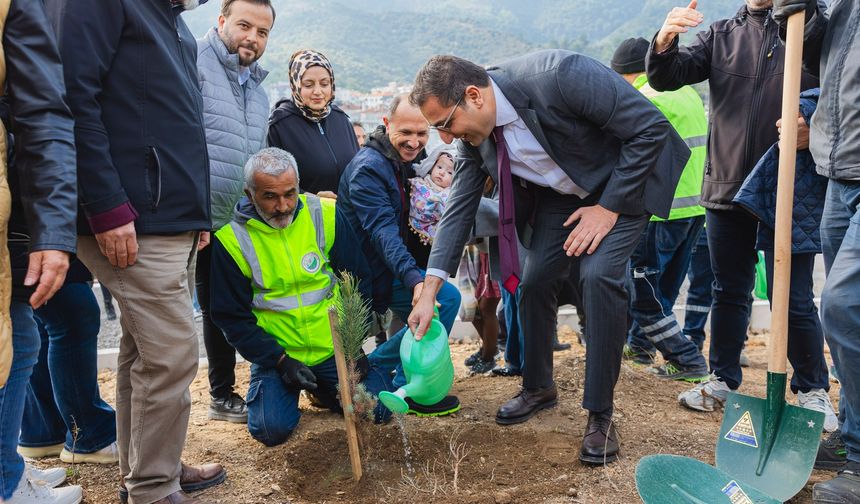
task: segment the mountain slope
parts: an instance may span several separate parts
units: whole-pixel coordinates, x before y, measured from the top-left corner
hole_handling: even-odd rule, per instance
[[[668,0],[515,0],[438,0],[434,2],[421,2],[410,0],[355,0],[348,2],[341,0],[272,0],[278,16],[262,64],[272,72],[271,81],[286,81],[286,66],[290,56],[296,49],[313,48],[326,54],[333,61],[338,85],[363,91],[393,81],[410,81],[421,64],[432,55],[443,53],[455,54],[483,64],[495,62],[536,49],[554,47],[576,50],[607,62],[618,42],[629,36],[651,37],[658,30],[670,8],[687,2]],[[210,0],[207,4],[183,15],[195,35],[201,36],[216,23],[220,1]],[[707,23],[734,14],[743,3],[738,0],[709,0],[700,7]]]

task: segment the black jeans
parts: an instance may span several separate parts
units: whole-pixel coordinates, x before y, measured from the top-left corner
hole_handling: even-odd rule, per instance
[[[714,277],[713,300],[711,315],[710,367],[732,390],[737,389],[743,380],[739,361],[749,323],[757,257],[756,244],[758,221],[750,214],[741,210],[707,210],[706,214],[706,229]],[[788,341],[788,358],[795,370],[791,382],[791,390],[807,392],[813,388],[828,389],[827,371],[823,355],[823,337],[815,306],[812,300],[812,272],[815,254],[797,254],[792,256]],[[773,266],[772,253],[766,250],[768,276],[772,278]],[[770,290],[772,282],[769,277],[768,284]]]
[[[214,398],[226,399],[232,394],[235,381],[236,350],[227,341],[223,333],[213,322],[211,317],[210,304],[211,244],[198,252],[195,277],[196,291],[202,315],[203,337],[207,354],[208,366],[208,375],[210,386],[210,395]]]

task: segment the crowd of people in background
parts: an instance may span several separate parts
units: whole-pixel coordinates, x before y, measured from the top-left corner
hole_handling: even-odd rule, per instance
[[[294,52],[287,65],[291,95],[271,102],[264,86],[268,71],[260,64],[277,17],[270,0],[223,0],[215,26],[196,41],[180,15],[199,0],[0,0],[3,150],[6,154],[0,183],[0,246],[4,311],[0,320],[0,502],[70,504],[82,501],[82,487],[66,484],[64,468],[39,469],[26,460],[58,456],[62,462],[119,464],[118,499],[135,504],[206,503],[191,494],[223,483],[228,471],[218,462],[193,466],[182,462],[199,350],[191,299],[198,299],[208,370],[208,419],[246,424],[250,435],[268,447],[286,443],[301,420],[300,395],[315,406],[342,413],[328,312],[338,296],[338,274],[351,273],[372,313],[371,337],[357,361],[358,380],[371,397],[406,384],[399,349],[407,330],[420,340],[435,316],[450,334],[456,319],[473,324],[481,346],[463,362],[471,374],[521,379],[523,388],[495,414],[498,425],[520,424],[558,403],[552,353],[570,348],[557,337],[559,305],[574,304],[586,357],[582,406],[588,413],[578,458],[585,465],[605,465],[619,458],[621,437],[613,419],[615,387],[623,360],[659,379],[691,383],[677,398],[680,407],[706,412],[718,410],[741,385],[757,264],[761,262],[770,299],[774,272],[774,214],[786,19],[804,12],[806,26],[792,236],[788,352],[797,404],[826,415],[816,468],[840,471],[834,479],[814,485],[814,502],[860,503],[860,378],[858,374],[860,153],[858,35],[860,9],[854,1],[745,0],[734,17],[713,22],[683,46],[677,37],[705,22],[694,1],[672,10],[655,36],[621,41],[608,67],[589,57],[565,50],[542,50],[487,67],[455,56],[435,56],[419,69],[411,93],[394,97],[379,125],[366,129],[335,104],[335,62],[310,47]],[[107,318],[119,316],[121,328],[114,407],[101,399],[96,375],[100,309],[91,285],[95,276],[101,286]],[[462,407],[454,394],[432,405],[407,400],[409,414],[432,417],[454,414]],[[815,256],[823,253],[827,278],[819,311],[812,291]],[[838,414],[831,401],[826,339],[841,386]],[[250,363],[249,389],[236,390],[237,353]],[[389,422],[391,414],[380,401],[366,416],[376,423]],[[683,324],[673,313],[685,280],[688,286]],[[709,111],[692,85],[708,81]],[[436,134],[443,144],[426,148]]]

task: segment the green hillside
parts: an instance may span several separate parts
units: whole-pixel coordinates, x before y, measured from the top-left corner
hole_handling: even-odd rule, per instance
[[[286,80],[286,65],[292,52],[301,48],[313,48],[324,52],[334,63],[338,85],[363,91],[393,81],[410,81],[421,64],[433,54],[452,53],[485,64],[537,49],[554,47],[575,50],[607,61],[619,41],[630,36],[650,37],[658,30],[671,7],[686,3],[666,0],[492,0],[481,2],[474,0],[438,0],[434,3],[409,0],[319,0],[273,0],[278,16],[262,64],[272,72],[271,81]],[[196,36],[201,36],[216,23],[220,0],[211,0],[206,5],[183,15]],[[732,15],[744,3],[740,0],[702,0],[699,6],[707,22]]]

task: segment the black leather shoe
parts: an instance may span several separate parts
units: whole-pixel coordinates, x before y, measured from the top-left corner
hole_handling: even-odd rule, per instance
[[[209,420],[224,421],[235,423],[247,423],[247,407],[245,402],[242,397],[235,393],[232,393],[225,398],[211,398],[208,414]]]
[[[556,340],[555,340],[553,344],[553,351],[556,352],[568,350],[572,347],[570,343],[561,343],[560,341]]]
[[[507,365],[503,366],[497,366],[491,370],[493,375],[506,377],[521,376],[522,372]]]
[[[610,463],[616,461],[619,451],[618,435],[613,421],[611,415],[601,414],[591,412],[589,416],[583,439],[579,460],[583,463],[591,465],[601,465]]]
[[[557,405],[557,390],[555,384],[549,387],[536,389],[530,389],[522,388],[518,394],[512,399],[508,401],[500,407],[496,415],[496,423],[502,425],[510,425],[525,422],[540,410],[551,408]]]

